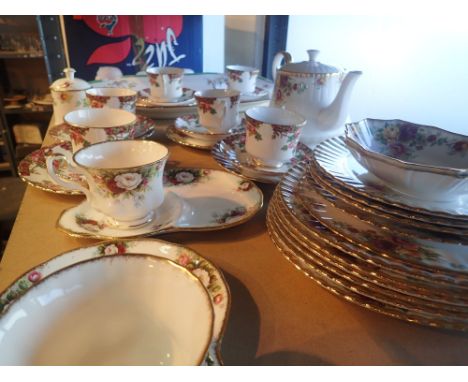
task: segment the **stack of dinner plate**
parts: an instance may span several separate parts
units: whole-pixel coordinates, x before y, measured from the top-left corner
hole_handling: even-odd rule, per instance
[[[299,163],[289,170],[276,189],[268,210],[267,225],[271,238],[283,254],[299,269],[330,291],[347,300],[377,312],[408,321],[431,326],[460,330],[468,330],[468,211],[468,195],[461,192],[443,200],[418,198],[408,193],[404,194],[391,183],[375,175],[366,164],[347,142],[347,137],[336,137],[323,142],[315,148],[312,164]]]

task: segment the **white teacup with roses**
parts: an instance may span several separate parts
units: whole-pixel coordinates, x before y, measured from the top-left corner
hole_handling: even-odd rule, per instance
[[[250,94],[255,92],[256,86],[257,78],[259,74],[259,70],[255,68],[247,66],[239,65],[228,65],[226,68],[227,71],[228,83],[229,88],[238,91],[242,94]]]
[[[94,144],[80,150],[73,155],[73,162],[65,158],[74,171],[83,175],[86,179],[88,188],[72,181],[65,181],[58,176],[53,166],[54,156],[47,158],[47,168],[50,175],[57,183],[67,188],[75,189],[77,188],[85,194],[90,207],[110,217],[111,223],[122,229],[138,227],[153,220],[155,216],[155,210],[164,202],[163,177],[164,168],[168,157],[168,148],[154,141],[132,140],[124,140],[122,141],[111,141]]]
[[[160,101],[170,102],[176,100],[182,96],[183,94],[182,82],[184,74],[184,69],[172,67],[160,67],[156,68],[150,68],[146,70],[149,80],[151,97]]]
[[[234,90],[212,89],[195,92],[195,97],[197,104],[197,108],[200,124],[212,133],[226,133],[232,128],[237,127],[239,120],[238,113],[240,98],[240,92]]]
[[[73,154],[80,149],[95,143],[112,140],[130,139],[134,137],[136,118],[135,114],[125,110],[117,109],[103,109],[99,108],[95,109],[88,108],[84,109],[77,109],[65,115],[65,121],[68,126],[71,141]]]
[[[284,109],[272,107],[256,107],[247,110],[245,114],[246,126],[246,134],[245,149],[247,153],[256,165],[260,167],[271,168],[280,168],[294,156],[302,129],[306,122],[305,118],[298,114]]]
[[[106,88],[92,88],[85,91],[88,102],[90,108],[101,108],[122,109],[132,113],[136,113],[136,103],[138,96],[137,92],[133,90],[125,88],[117,88],[110,87]]]

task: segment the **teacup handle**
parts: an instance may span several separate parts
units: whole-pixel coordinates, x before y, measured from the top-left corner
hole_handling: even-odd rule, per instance
[[[65,180],[59,177],[55,170],[53,165],[53,161],[59,157],[63,157],[67,163],[69,167],[73,172],[85,175],[83,171],[76,166],[72,165],[73,161],[71,154],[55,154],[46,158],[46,165],[49,176],[58,184],[67,189],[73,190],[77,189],[84,193],[88,201],[90,200],[90,192],[88,188],[84,187],[78,183],[70,180]]]
[[[170,83],[170,76],[167,74],[163,74],[161,75],[163,84],[164,92],[169,87]]]

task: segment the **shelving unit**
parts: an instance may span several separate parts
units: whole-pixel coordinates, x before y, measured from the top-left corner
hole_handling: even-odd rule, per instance
[[[32,99],[37,96],[49,93],[49,84],[59,77],[61,71],[65,66],[59,20],[59,16],[0,16],[0,121],[1,135],[0,176],[7,174],[16,176],[18,162],[40,145],[17,142],[12,128],[18,124],[34,124],[38,127],[43,138],[52,114],[52,106],[33,104]],[[28,99],[18,108],[11,108],[5,107],[4,97],[23,94]]]

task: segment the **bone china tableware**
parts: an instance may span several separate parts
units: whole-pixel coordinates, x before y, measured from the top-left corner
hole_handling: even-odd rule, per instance
[[[191,147],[203,149],[211,149],[216,142],[232,134],[244,131],[244,121],[239,118],[237,126],[224,133],[213,133],[203,126],[200,123],[198,116],[194,114],[182,116],[176,119],[173,124],[165,131],[168,138],[178,143]]]
[[[96,109],[88,108],[86,109],[79,109],[71,112],[65,115],[65,121],[70,127],[70,135],[74,153],[80,149],[89,145],[105,141],[133,138],[135,133],[136,115],[123,109]]]
[[[149,118],[142,115],[136,115],[136,120],[133,129],[134,139],[144,139],[150,136],[155,132],[156,126],[156,122]],[[71,142],[72,139],[73,129],[70,125],[64,123],[50,127],[48,131],[48,135],[54,139],[59,142]]]
[[[226,229],[247,222],[260,210],[263,204],[263,195],[260,189],[251,182],[238,176],[223,171],[195,168],[181,168],[173,167],[165,170],[164,177],[164,202],[158,208],[154,208],[155,219],[148,224],[139,227],[129,228],[116,227],[112,219],[94,209],[85,201],[76,206],[63,211],[57,222],[57,228],[71,236],[78,237],[88,237],[100,239],[108,239],[140,237],[172,232],[195,231],[206,231]],[[68,178],[77,176],[65,167],[61,176]]]
[[[184,75],[184,70],[180,68],[170,67],[162,67],[158,68],[150,68],[146,71],[149,79],[150,85],[151,96],[157,100],[164,102],[169,102],[178,100],[183,94],[182,82]]]
[[[255,91],[256,87],[257,78],[259,73],[258,69],[252,67],[240,65],[227,65],[226,68],[228,80],[228,85],[230,89],[236,90],[243,94],[251,94]]]
[[[420,199],[443,201],[449,201],[468,194],[468,136],[452,133],[436,127],[421,125],[400,120],[387,120],[365,119],[358,122],[346,124],[346,142],[350,151],[357,161],[369,171],[384,181],[393,189]]]
[[[343,79],[344,74],[338,68],[326,65],[316,61],[318,50],[308,50],[309,60],[298,63],[291,63],[292,59],[288,52],[280,52],[274,57],[272,73],[275,80],[275,85],[271,105],[277,107],[284,107],[289,110],[296,112],[304,116],[307,120],[301,139],[303,143],[313,146],[330,137],[344,133],[344,123],[347,116],[347,111],[352,89],[356,81],[363,72],[357,71],[349,71]],[[283,58],[286,64],[277,69]]]
[[[50,87],[53,103],[54,121],[56,124],[63,123],[65,115],[73,110],[87,106],[85,91],[91,88],[91,85],[85,81],[74,77],[76,71],[72,68],[64,68],[65,78],[57,79]]]
[[[238,113],[240,98],[240,92],[233,90],[213,89],[211,90],[197,91],[195,94],[195,98],[197,102],[197,108],[200,124],[213,133],[227,133],[230,129],[235,127],[238,123],[239,117]]]
[[[124,88],[93,88],[86,90],[86,95],[90,108],[109,108],[126,110],[132,113],[136,113],[136,103],[138,96],[137,92],[133,90]]]
[[[131,256],[118,255],[100,256],[73,264],[49,275],[36,283],[20,297],[4,309],[0,317],[0,326],[2,333],[0,337],[0,363],[7,365],[197,365],[203,362],[212,338],[214,317],[211,299],[201,281],[188,270],[172,261],[155,256],[135,254]],[[23,318],[15,319],[19,315]]]
[[[468,196],[460,196],[452,200],[443,202],[432,200],[423,200],[395,191],[357,162],[346,145],[344,137],[337,137],[324,141],[314,149],[317,167],[323,176],[333,179],[347,192],[356,193],[370,200],[408,211],[417,216],[425,216],[426,220],[435,218],[449,225],[460,226],[466,226],[468,219]]]
[[[212,149],[212,154],[215,160],[226,170],[230,172],[258,182],[267,183],[278,183],[281,178],[288,170],[294,164],[301,161],[309,161],[312,157],[312,150],[307,146],[299,142],[292,158],[288,161],[278,168],[266,168],[257,166],[246,152],[245,145],[246,137],[246,133],[236,133],[217,142]]]
[[[0,295],[0,312],[26,292],[40,280],[62,269],[79,262],[103,256],[144,254],[168,259],[191,271],[202,283],[209,293],[214,313],[213,336],[204,365],[218,365],[223,363],[220,351],[220,346],[227,323],[231,300],[229,288],[220,269],[204,257],[190,249],[179,245],[155,239],[139,239],[137,240],[128,240],[108,241],[72,250],[57,256],[35,267],[20,277]]]
[[[379,256],[352,242],[324,226],[332,224],[338,226],[338,221],[333,216],[331,222],[320,222],[315,219],[316,214],[323,216],[329,205],[324,199],[311,200],[311,193],[315,191],[312,177],[307,176],[307,164],[300,163],[290,169],[278,186],[270,203],[267,215],[267,225],[271,238],[285,256],[298,268],[310,276],[326,289],[349,301],[377,312],[408,321],[425,325],[461,330],[468,330],[468,301],[465,296],[467,285],[463,280],[463,270],[449,264],[442,258],[425,259],[421,252],[416,264],[416,259],[398,257],[405,254],[395,250],[390,256]],[[361,240],[359,236],[352,240]],[[355,218],[349,214],[350,220]],[[400,245],[405,241],[402,237]],[[303,201],[302,196],[308,197]]]
[[[150,117],[165,119],[174,119],[184,115],[197,113],[196,104],[195,100],[189,98],[184,101],[174,102],[161,102],[151,97],[149,79],[147,75],[140,75],[136,76],[125,76],[118,80],[96,81],[91,82],[93,87],[120,87],[129,88],[138,92],[139,96],[137,103],[137,111]],[[192,91],[195,90],[205,90],[218,88],[225,89],[227,86],[224,73],[208,73],[186,74],[185,72],[182,82],[182,88]],[[239,110],[244,111],[250,107],[268,105],[273,88],[273,81],[262,77],[257,77],[257,85],[254,93],[247,95],[241,95]],[[180,99],[184,99],[183,95]]]
[[[301,115],[287,110],[270,107],[256,107],[246,111],[246,135],[245,148],[252,160],[257,166],[267,168],[280,168],[294,156],[302,129],[306,121]]]
[[[74,154],[73,161],[76,166],[69,162],[74,171],[85,176],[88,187],[84,187],[78,182],[71,180],[65,181],[57,176],[53,161],[55,157],[48,157],[46,161],[48,171],[52,178],[60,185],[73,189],[77,188],[86,195],[87,203],[90,207],[107,215],[116,227],[126,228],[133,227],[148,223],[154,219],[154,209],[163,203],[164,198],[163,187],[163,171],[169,153],[167,147],[152,141],[124,140],[126,141],[117,141],[103,142],[86,147]]]

